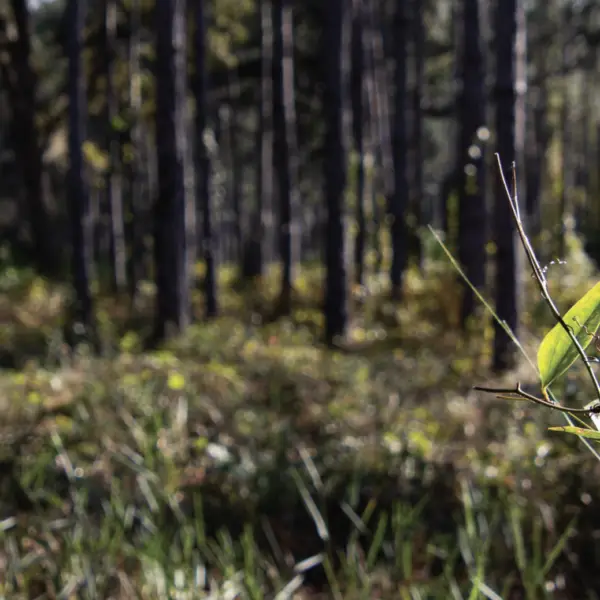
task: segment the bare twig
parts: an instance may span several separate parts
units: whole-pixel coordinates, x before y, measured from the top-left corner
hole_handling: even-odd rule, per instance
[[[562,412],[576,414],[582,414],[587,415],[600,413],[600,403],[584,408],[578,408],[568,407],[551,402],[535,396],[524,391],[519,382],[515,388],[493,388],[478,386],[473,387],[474,390],[501,395],[506,395],[511,394],[510,399],[515,399],[515,397],[522,398],[530,401]]]
[[[570,327],[564,320],[561,314],[550,295],[548,289],[548,283],[545,275],[537,259],[524,229],[517,204],[516,187],[516,173],[515,164],[512,165],[514,194],[511,194],[504,174],[500,157],[496,152],[496,157],[498,164],[500,175],[513,215],[517,230],[536,280],[538,284],[543,298],[548,305],[555,319],[563,328],[571,340],[583,362],[594,385],[597,397],[600,399],[600,384],[592,368],[591,363],[584,349]],[[554,407],[554,403],[549,403]]]
[[[502,182],[510,205],[517,230],[532,271],[540,289],[542,297],[550,308],[555,319],[566,332],[582,360],[594,385],[598,401],[589,404],[583,408],[564,407],[557,400],[549,387],[542,389],[546,400],[526,393],[518,383],[515,389],[474,387],[474,389],[486,392],[500,394],[510,394],[510,399],[522,398],[561,412],[569,425],[573,426],[573,418],[580,420],[578,416],[582,414],[589,415],[600,414],[600,384],[591,366],[592,362],[569,325],[564,320],[550,295],[544,269],[542,269],[524,229],[521,219],[517,199],[516,170],[514,162],[512,165],[513,195],[510,191],[503,170],[500,156],[496,152],[496,157]],[[600,461],[600,455],[586,438],[578,436],[595,458]]]

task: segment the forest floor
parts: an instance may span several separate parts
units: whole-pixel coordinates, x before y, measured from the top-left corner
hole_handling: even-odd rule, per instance
[[[406,297],[400,308],[388,304],[374,281],[368,294],[354,293],[349,343],[334,351],[321,346],[320,271],[311,268],[298,279],[292,317],[275,319],[268,309],[275,304],[275,275],[255,287],[237,285],[229,271],[221,273],[222,318],[193,325],[187,334],[155,351],[142,351],[144,327],[150,325],[151,293],[143,289],[133,318],[125,299],[101,298],[97,307],[103,347],[100,357],[68,350],[61,337],[65,290],[14,268],[0,275],[0,364],[6,367],[0,374],[0,596],[14,598],[380,598],[481,599],[598,598],[591,590],[599,590],[596,530],[600,529],[598,465],[575,438],[547,431],[549,425],[563,424],[559,416],[536,405],[504,402],[472,391],[473,384],[501,383],[489,372],[491,321],[483,317],[467,338],[456,329],[456,277],[445,265],[431,264],[423,277],[411,270],[406,281]],[[553,322],[529,287],[521,341],[535,361],[536,345]],[[556,287],[562,309],[568,307],[591,286],[591,280],[557,271]],[[535,384],[535,373],[525,362],[502,382]],[[569,404],[589,402],[588,388],[576,371]]]

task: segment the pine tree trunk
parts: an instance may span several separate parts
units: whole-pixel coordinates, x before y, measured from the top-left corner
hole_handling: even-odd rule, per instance
[[[85,167],[83,153],[83,143],[85,139],[85,108],[86,104],[85,83],[82,64],[83,34],[87,2],[83,0],[68,0],[68,84],[69,106],[69,131],[68,142],[70,163],[69,168],[69,200],[72,234],[72,273],[75,295],[74,318],[87,330],[87,334],[93,337],[94,329],[93,306],[90,288],[91,282],[93,233],[89,191],[85,175]]]
[[[213,212],[210,181],[211,173],[211,165],[210,156],[205,139],[207,124],[207,114],[208,110],[207,95],[208,90],[206,36],[207,28],[206,5],[205,0],[199,0],[195,5],[195,29],[194,38],[196,74],[193,81],[196,106],[195,118],[196,152],[196,178],[197,200],[201,205],[202,223],[202,255],[205,265],[205,277],[203,282],[205,298],[205,310],[207,318],[215,318],[218,314],[217,277],[216,268],[216,241],[213,228]]]
[[[344,248],[345,235],[344,230],[344,198],[346,183],[346,153],[344,139],[343,106],[346,72],[343,51],[343,39],[345,8],[345,0],[329,0],[323,9],[325,21],[323,34],[325,79],[324,112],[326,129],[325,138],[325,159],[324,164],[325,194],[327,210],[325,305],[325,337],[328,344],[334,344],[345,335],[347,323],[347,302],[345,253]]]

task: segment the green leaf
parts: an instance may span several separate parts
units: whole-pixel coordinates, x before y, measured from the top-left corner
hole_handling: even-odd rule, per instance
[[[168,388],[175,391],[179,391],[184,389],[186,381],[184,377],[181,373],[175,372],[171,372],[168,377],[167,384]]]
[[[112,118],[111,124],[114,131],[119,132],[123,132],[127,130],[128,123],[122,116],[117,115]]]
[[[545,388],[568,370],[578,356],[578,352],[571,339],[559,322],[554,327],[544,338],[539,348],[537,359],[542,385]],[[563,318],[566,324],[572,327],[573,332],[581,345],[585,349],[593,339],[591,334],[595,334],[600,324],[600,283],[598,283],[581,298],[566,314]]]
[[[597,440],[600,440],[600,431],[596,431],[588,429],[572,426],[558,426],[556,427],[550,427],[549,430],[552,431],[558,431],[573,434],[585,438]]]

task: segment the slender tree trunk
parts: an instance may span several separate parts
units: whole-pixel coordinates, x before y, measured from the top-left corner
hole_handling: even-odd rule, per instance
[[[128,91],[131,114],[131,143],[134,151],[129,158],[127,171],[128,179],[128,192],[124,209],[124,232],[129,250],[127,260],[127,278],[129,286],[129,292],[132,302],[136,300],[138,284],[145,274],[144,262],[145,246],[143,239],[143,222],[144,212],[142,208],[143,176],[142,167],[150,157],[141,126],[142,89],[141,88],[140,49],[141,12],[140,0],[131,0],[130,15],[129,61],[129,87]],[[145,193],[152,198],[150,189],[148,185]],[[152,165],[146,165],[149,171]]]
[[[329,0],[323,7],[325,24],[323,30],[325,82],[324,109],[326,130],[324,172],[327,214],[325,304],[325,337],[328,344],[333,344],[345,335],[347,323],[347,286],[344,243],[345,239],[344,226],[344,198],[346,183],[346,153],[344,139],[344,111],[343,107],[346,73],[343,38],[345,15],[345,0]]]
[[[72,274],[75,294],[74,317],[78,323],[84,327],[88,335],[93,337],[94,331],[93,305],[90,287],[91,280],[93,233],[89,189],[86,181],[83,151],[83,143],[85,139],[86,107],[85,83],[82,65],[83,35],[87,5],[86,0],[68,0],[68,85],[69,107],[69,131],[68,142],[70,163],[69,168],[69,200],[72,235]]]
[[[511,181],[511,166],[515,164],[521,167],[523,163],[524,141],[524,121],[525,47],[525,18],[522,0],[505,0],[498,4],[496,11],[496,128],[497,150],[503,163],[507,180]],[[519,294],[518,243],[511,207],[499,174],[496,178],[494,205],[493,237],[496,247],[496,280],[495,285],[496,311],[500,319],[505,322],[514,334],[518,336]],[[503,371],[515,365],[515,347],[503,327],[494,321],[494,341],[493,366],[496,371]],[[517,175],[522,171],[519,167]]]
[[[461,114],[462,90],[458,90],[455,99],[455,104],[450,126],[450,133],[449,138],[454,140],[455,148],[450,154],[450,163],[441,184],[440,202],[441,224],[446,243],[451,250],[456,251],[458,246],[458,223],[457,214],[459,190],[463,168],[461,163],[462,157]],[[451,21],[452,43],[454,49],[453,68],[449,73],[448,85],[452,86],[457,82],[461,82],[462,77],[464,54],[462,32],[464,27],[463,16],[464,0],[452,0]]]
[[[26,0],[10,0],[17,33],[16,42],[6,45],[10,53],[10,60],[16,76],[14,83],[8,86],[9,97],[15,122],[19,126],[10,129],[14,131],[13,144],[25,192],[28,219],[31,225],[33,246],[37,265],[41,273],[48,276],[56,276],[60,268],[60,260],[59,245],[55,244],[52,229],[49,224],[49,216],[44,194],[42,152],[36,122],[36,87],[37,79],[31,63],[30,16]]]
[[[197,171],[196,175],[197,197],[202,207],[202,253],[205,266],[204,291],[206,317],[211,318],[218,316],[216,258],[216,242],[213,229],[213,213],[210,181],[211,171],[210,155],[205,138],[207,131],[207,117],[208,107],[207,94],[208,90],[206,36],[207,26],[206,4],[204,0],[199,0],[195,5],[195,31],[194,35],[195,57],[195,77],[193,81],[196,105],[195,120],[195,131],[197,143],[196,154]]]
[[[122,190],[122,183],[120,171],[120,148],[117,125],[116,121],[119,115],[119,108],[114,79],[114,63],[116,55],[117,6],[115,0],[105,0],[105,57],[107,144],[109,159],[109,167],[106,174],[105,186],[111,226],[110,247],[112,263],[112,283],[114,291],[124,291],[127,284],[126,259],[126,247],[124,227]]]
[[[352,54],[351,87],[353,132],[354,144],[357,157],[357,171],[355,201],[356,211],[355,217],[357,229],[354,248],[355,283],[362,285],[364,276],[364,260],[366,241],[365,194],[365,186],[366,182],[365,173],[364,124],[365,120],[364,103],[364,51],[363,28],[364,13],[363,8],[363,0],[354,0],[352,26],[351,50]]]
[[[279,250],[282,263],[282,278],[278,312],[287,315],[291,310],[291,294],[294,276],[294,267],[299,255],[299,201],[297,187],[297,155],[295,125],[295,106],[293,52],[293,18],[290,0],[273,0],[273,116],[274,138],[274,166],[278,183],[279,205]]]
[[[407,72],[406,68],[407,58],[408,23],[407,18],[407,0],[397,0],[395,9],[394,46],[395,69],[394,74],[395,89],[394,95],[393,136],[392,142],[394,171],[394,186],[393,193],[388,200],[388,209],[391,219],[391,232],[392,258],[390,277],[392,298],[397,301],[401,298],[403,282],[403,276],[407,265],[408,255],[406,216],[409,200],[409,191],[407,171],[407,131],[406,116]]]
[[[410,188],[412,195],[412,210],[414,221],[414,231],[413,235],[414,253],[419,269],[423,270],[423,249],[419,230],[425,225],[424,215],[429,212],[424,208],[425,200],[423,166],[424,161],[423,148],[423,123],[422,102],[424,82],[425,33],[424,26],[424,2],[420,0],[412,0],[413,12],[412,30],[413,34],[414,88],[412,98],[412,119],[413,125],[412,136],[413,158],[413,176]]]
[[[259,0],[258,5],[258,16],[261,34],[260,48],[261,54],[261,82],[259,90],[259,116],[257,130],[257,140],[256,147],[260,149],[258,158],[256,188],[257,192],[256,203],[251,218],[251,230],[245,255],[244,268],[244,276],[248,278],[261,276],[263,272],[264,260],[264,249],[263,239],[266,233],[265,220],[265,212],[272,214],[273,202],[273,186],[271,174],[273,139],[272,106],[272,64],[273,32],[271,11],[267,0]]]
[[[573,186],[571,152],[572,147],[570,131],[569,73],[568,66],[571,50],[570,44],[568,39],[570,27],[566,25],[563,31],[562,64],[562,101],[559,122],[559,129],[561,152],[561,189],[560,193],[558,221],[559,225],[557,254],[561,259],[565,259],[566,249],[567,217],[571,214],[570,197],[571,186]],[[566,22],[570,21],[568,8],[564,8]]]
[[[577,206],[577,230],[581,231],[582,220],[590,201],[590,189],[591,175],[588,166],[588,160],[592,156],[591,139],[591,128],[592,100],[594,96],[592,79],[595,75],[587,64],[583,69],[582,76],[583,80],[579,97],[579,102],[581,107],[578,126],[579,132],[579,141],[577,155],[577,168],[576,185],[580,194]]]
[[[394,187],[394,172],[392,142],[389,131],[391,118],[388,100],[389,80],[387,72],[383,44],[382,27],[379,21],[375,0],[366,0],[366,21],[368,25],[366,51],[366,86],[369,110],[373,116],[373,132],[377,149],[376,154],[379,167],[373,181],[373,190],[372,194],[374,221],[374,243],[376,250],[376,272],[381,272],[383,261],[383,248],[380,234],[384,219],[384,209],[380,204],[380,193],[387,199],[391,197]]]
[[[458,233],[458,254],[459,260],[471,285],[480,290],[485,284],[486,262],[485,247],[487,234],[485,192],[485,158],[484,145],[478,135],[479,129],[485,126],[485,111],[486,97],[484,87],[484,63],[480,35],[479,0],[464,0],[463,9],[463,18],[462,85],[462,90],[459,102],[460,118],[460,167]],[[464,284],[460,323],[465,327],[469,318],[474,315],[476,307],[475,295],[470,286]]]
[[[600,120],[597,120],[595,124],[595,146],[596,170],[597,175],[596,180],[596,189],[595,187],[596,194],[600,195]],[[592,222],[596,228],[600,229],[600,210],[597,204],[594,208],[594,218]],[[596,250],[598,257],[600,259],[600,250]]]
[[[221,146],[229,172],[228,180],[230,217],[229,222],[231,226],[228,233],[231,239],[232,257],[233,262],[238,266],[242,264],[243,239],[242,234],[242,165],[240,159],[240,141],[239,112],[240,108],[237,101],[240,91],[236,73],[230,73],[226,106],[221,108],[222,121],[224,130],[224,142]]]
[[[525,201],[527,228],[533,244],[539,254],[540,250],[539,243],[539,235],[541,231],[541,204],[540,200],[542,189],[545,163],[544,159],[549,141],[547,118],[547,88],[545,62],[545,51],[539,53],[537,61],[536,86],[530,95],[531,117],[531,124],[527,129],[529,139],[526,148],[525,189]]]
[[[190,209],[185,187],[185,122],[184,118],[185,96],[185,13],[183,0],[162,0],[156,4],[156,135],[159,190],[155,215],[155,256],[157,291],[156,336],[159,339],[186,328],[191,321],[190,280],[191,274],[190,261]],[[195,236],[195,226],[192,230]]]
[[[531,45],[533,57],[531,61],[535,67],[535,84],[528,87],[528,103],[530,107],[530,118],[527,123],[528,140],[526,146],[525,189],[525,200],[527,229],[538,258],[543,259],[545,249],[541,242],[542,223],[541,200],[544,188],[546,168],[546,155],[551,136],[550,126],[548,120],[548,76],[549,64],[547,48],[543,42],[550,24],[548,13],[549,3],[538,3],[537,8],[531,21],[538,39]]]

